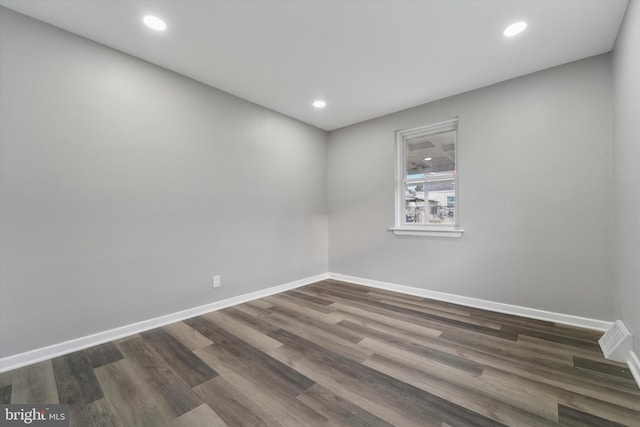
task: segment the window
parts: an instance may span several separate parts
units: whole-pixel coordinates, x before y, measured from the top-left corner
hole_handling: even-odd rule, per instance
[[[392,230],[395,234],[454,237],[460,237],[463,231],[459,226],[459,219],[458,183],[456,153],[456,139],[458,118],[416,128],[397,132],[397,176],[396,199],[396,221]]]

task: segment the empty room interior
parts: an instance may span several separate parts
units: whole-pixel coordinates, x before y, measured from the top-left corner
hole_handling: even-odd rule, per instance
[[[638,0],[212,1],[0,0],[0,425],[70,426],[640,426],[640,137],[640,5]]]

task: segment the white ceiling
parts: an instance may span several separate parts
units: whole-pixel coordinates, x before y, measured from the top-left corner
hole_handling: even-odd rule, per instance
[[[0,0],[2,5],[174,71],[326,130],[330,130],[529,73],[611,50],[627,6],[627,0],[462,0],[388,1],[251,1],[164,0],[160,1],[95,0]],[[165,20],[169,28],[163,33],[153,32],[141,24],[144,14],[153,14]],[[525,19],[529,25],[525,32],[510,40],[501,34],[507,25]],[[323,110],[315,110],[310,104],[316,98],[325,98],[328,106]]]

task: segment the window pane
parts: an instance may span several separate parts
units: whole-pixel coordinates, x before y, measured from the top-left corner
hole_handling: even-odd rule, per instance
[[[406,171],[405,175],[406,179],[413,179],[443,172],[452,172],[456,170],[455,159],[455,131],[449,131],[436,134],[424,135],[406,138]]]
[[[428,203],[428,212],[427,216],[428,224],[455,224],[455,178],[451,177],[444,178],[434,178],[435,179],[427,181],[426,186],[425,198]]]
[[[421,184],[417,185],[407,185],[405,188],[405,222],[409,224],[425,224],[426,217],[425,212],[425,206],[424,185]]]

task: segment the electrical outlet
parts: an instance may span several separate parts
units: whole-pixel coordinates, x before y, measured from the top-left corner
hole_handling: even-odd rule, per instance
[[[214,275],[213,278],[213,288],[217,288],[221,286],[221,276],[219,275]]]

